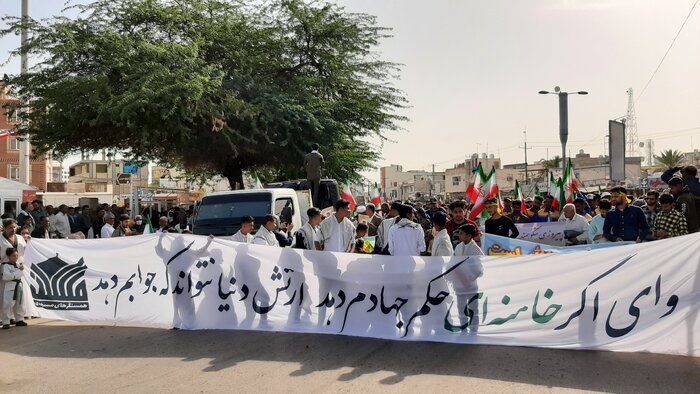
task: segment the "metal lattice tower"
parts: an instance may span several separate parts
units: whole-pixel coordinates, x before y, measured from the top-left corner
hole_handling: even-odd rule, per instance
[[[628,95],[628,105],[627,114],[625,117],[626,150],[626,157],[635,157],[639,155],[638,147],[639,146],[636,117],[634,103],[633,89],[629,88],[627,91]]]

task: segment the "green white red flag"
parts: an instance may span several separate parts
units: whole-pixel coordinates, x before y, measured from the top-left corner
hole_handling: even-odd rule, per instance
[[[356,202],[352,194],[349,181],[346,181],[344,185],[343,190],[341,194],[341,198],[345,200],[350,202],[350,211],[354,211],[356,207]]]
[[[480,189],[469,217],[470,220],[473,220],[479,216],[484,211],[485,203],[487,200],[495,198],[498,194],[498,185],[497,185],[495,168],[492,169],[485,181]]]
[[[577,195],[579,188],[580,184],[576,177],[572,166],[571,159],[568,159],[564,176],[563,183],[564,193],[564,197],[563,201],[566,201],[566,203],[573,203]]]
[[[525,207],[525,200],[521,189],[518,180],[515,181],[514,199],[521,202],[521,206],[524,211]]]
[[[372,193],[371,202],[378,208],[381,203],[381,199],[379,190],[377,185],[376,182]]]
[[[486,179],[481,163],[479,163],[476,171],[474,171],[474,177],[472,181],[468,186],[466,193],[467,197],[469,198],[471,202],[476,202],[483,184],[485,183]]]
[[[555,181],[553,173],[550,172],[550,178],[548,194],[553,197],[552,205],[552,209],[556,211],[560,211],[563,205],[561,203],[562,200],[561,179]]]

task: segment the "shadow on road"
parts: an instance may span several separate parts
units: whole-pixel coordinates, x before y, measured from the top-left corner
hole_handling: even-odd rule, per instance
[[[361,376],[389,370],[393,375],[376,382],[385,385],[399,384],[407,377],[417,375],[450,376],[466,376],[485,379],[599,391],[650,392],[675,392],[692,391],[700,385],[700,358],[651,354],[553,350],[513,347],[463,345],[439,343],[390,341],[342,336],[244,331],[178,331],[157,329],[76,325],[72,326],[43,321],[35,321],[28,329],[12,329],[12,343],[0,335],[0,351],[32,357],[79,358],[83,359],[168,357],[188,361],[211,359],[204,372],[220,371],[248,360],[298,363],[301,367],[291,373],[291,377],[308,375],[320,371],[329,371],[350,367],[352,371],[338,374],[338,381],[351,381]]]

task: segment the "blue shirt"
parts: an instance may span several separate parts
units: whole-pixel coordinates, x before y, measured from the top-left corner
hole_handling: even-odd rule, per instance
[[[623,241],[636,241],[638,238],[643,241],[646,237],[649,231],[649,226],[644,213],[641,208],[629,204],[622,212],[618,209],[610,210],[606,216],[603,229],[604,235],[610,242],[615,242],[618,237],[623,239]]]

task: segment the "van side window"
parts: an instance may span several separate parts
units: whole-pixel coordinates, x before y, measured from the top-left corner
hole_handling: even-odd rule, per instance
[[[294,207],[293,202],[291,198],[280,198],[275,200],[275,208],[274,213],[280,218],[280,222],[292,223],[292,219],[294,214]]]

